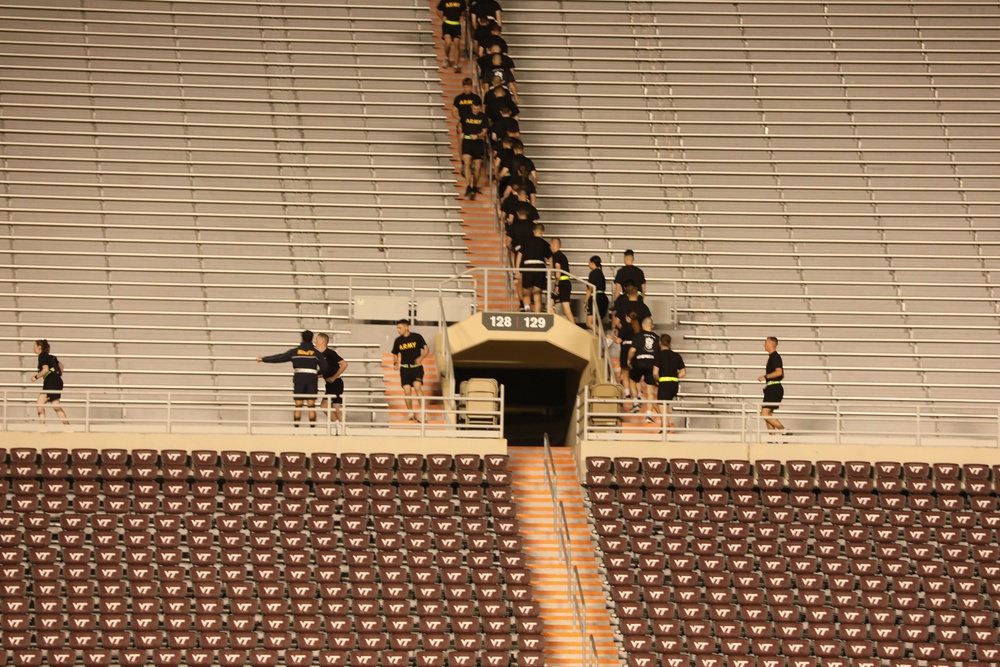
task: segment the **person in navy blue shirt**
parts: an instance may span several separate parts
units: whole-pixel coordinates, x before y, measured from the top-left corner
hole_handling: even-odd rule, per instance
[[[291,362],[293,367],[293,397],[295,408],[293,419],[297,428],[301,419],[303,403],[310,408],[309,415],[310,426],[315,426],[317,415],[315,408],[319,375],[328,376],[331,372],[324,356],[317,350],[313,343],[313,331],[306,330],[301,333],[301,341],[299,346],[278,354],[256,358],[257,363],[278,363]]]

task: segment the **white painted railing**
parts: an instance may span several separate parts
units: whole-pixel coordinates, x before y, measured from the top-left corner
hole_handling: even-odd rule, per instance
[[[625,399],[621,401],[591,398],[588,386],[577,397],[577,438],[596,440],[707,441],[750,443],[769,442],[795,444],[951,446],[1000,448],[1000,404],[983,402],[978,404],[903,403],[886,399],[859,401],[783,401],[773,415],[786,427],[784,431],[769,431],[759,413],[763,404],[758,401],[679,399],[668,402]],[[619,405],[620,411],[617,415],[595,410],[595,405]],[[632,412],[633,405],[638,405],[638,412]],[[663,411],[666,404],[671,412]]]
[[[411,411],[402,406],[402,398],[391,398],[389,403],[369,396],[357,397],[345,392],[342,408],[343,421],[338,424],[330,406],[323,408],[316,406],[317,419],[314,425],[309,420],[310,407],[302,406],[302,419],[297,427],[292,417],[294,407],[291,394],[284,392],[253,393],[192,391],[178,392],[102,391],[64,393],[61,402],[71,424],[65,427],[47,406],[46,421],[42,424],[36,414],[37,392],[17,389],[0,390],[0,431],[52,431],[144,433],[174,433],[289,434],[323,436],[347,435],[356,436],[501,438],[504,426],[503,387],[496,399],[476,398],[477,405],[488,399],[494,402],[493,410],[477,409],[473,416],[453,403],[436,396],[413,397],[413,411],[420,421],[407,420]]]

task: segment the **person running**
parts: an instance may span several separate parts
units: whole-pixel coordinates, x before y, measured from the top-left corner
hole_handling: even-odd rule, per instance
[[[466,12],[466,0],[440,0],[436,7],[442,22],[442,35],[444,43],[445,61],[445,67],[454,67],[454,72],[460,72],[460,48],[462,29]]]
[[[780,420],[771,417],[778,408],[780,403],[783,399],[783,389],[782,382],[784,377],[782,357],[777,352],[778,341],[777,337],[769,336],[764,343],[764,350],[769,353],[764,375],[759,376],[758,381],[765,383],[763,394],[763,405],[760,413],[764,420],[769,431],[783,431],[784,427]]]
[[[38,418],[41,424],[45,425],[45,404],[51,405],[56,415],[61,418],[64,425],[69,425],[68,418],[60,403],[61,399],[61,393],[64,388],[62,376],[64,367],[57,357],[51,354],[50,343],[45,339],[35,340],[33,351],[37,356],[37,369],[31,381],[43,379],[42,391],[36,401]]]
[[[641,322],[639,331],[634,333],[629,352],[628,361],[629,372],[628,377],[632,393],[635,399],[632,410],[633,414],[639,412],[643,393],[639,390],[639,381],[643,382],[645,386],[646,414],[646,421],[652,423],[652,406],[657,390],[657,384],[654,378],[654,365],[659,338],[653,331],[653,322],[651,317],[646,317]]]
[[[590,258],[589,265],[588,284],[586,296],[587,328],[596,333],[597,331],[596,323],[604,320],[608,311],[609,301],[606,291],[606,279],[603,273],[601,256],[595,255]],[[593,309],[595,300],[598,310],[595,320]]]
[[[657,393],[657,400],[663,404],[664,411],[667,417],[667,428],[671,428],[675,425],[670,420],[671,409],[669,404],[678,394],[680,381],[686,374],[685,364],[681,355],[671,349],[671,335],[664,334],[659,337],[659,348],[654,363],[653,374],[658,386]],[[654,407],[659,413],[659,404]]]
[[[404,400],[411,421],[421,421],[413,407],[413,396],[419,397],[423,396],[422,388],[424,375],[423,361],[429,353],[427,343],[419,333],[411,332],[409,328],[409,321],[405,319],[399,319],[396,324],[398,336],[395,340],[391,351],[394,361],[394,369],[399,371],[401,384],[404,394]]]
[[[554,277],[555,282],[553,296],[553,303],[559,304],[564,315],[570,323],[575,323],[571,301],[572,283],[567,255],[561,251],[561,239],[553,238],[550,243],[552,265],[555,270]]]
[[[324,333],[318,333],[315,338],[314,344],[317,350],[326,361],[330,374],[325,377],[325,393],[320,405],[320,409],[326,409],[329,403],[331,411],[331,420],[334,424],[334,433],[340,435],[343,428],[343,416],[342,411],[344,383],[342,376],[348,367],[348,362],[341,357],[334,349],[329,347],[329,335]]]
[[[465,195],[474,200],[476,195],[482,193],[478,185],[481,173],[483,160],[486,152],[487,119],[478,100],[473,100],[470,114],[460,120],[462,138],[461,151],[462,155],[463,173],[467,184]]]
[[[317,415],[315,410],[316,396],[318,392],[318,378],[321,373],[325,377],[331,373],[325,359],[313,344],[313,332],[309,330],[301,331],[301,342],[297,347],[278,354],[256,358],[257,363],[278,363],[291,362],[293,367],[293,399],[295,407],[293,419],[296,429],[300,425],[303,404],[309,408],[308,416],[311,428],[315,426]]]

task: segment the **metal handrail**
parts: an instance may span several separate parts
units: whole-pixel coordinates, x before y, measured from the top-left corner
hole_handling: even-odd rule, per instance
[[[92,391],[64,394],[61,402],[69,417],[71,431],[92,432],[171,433],[244,433],[283,432],[294,427],[289,413],[294,409],[288,392],[190,391],[146,392],[147,391]],[[442,404],[439,396],[412,396],[417,422],[405,421],[409,411],[373,396],[357,398],[348,393],[344,395],[342,428],[333,419],[333,405],[320,408],[318,395],[315,408],[318,418],[315,426],[310,428],[307,414],[312,408],[302,406],[303,418],[295,432],[305,435],[341,435],[385,437],[387,428],[394,436],[497,437],[503,436],[505,391],[501,385],[497,398],[476,398],[476,402],[491,401],[494,409],[469,412],[460,407]],[[0,394],[0,430],[36,430],[38,426],[35,414],[37,391],[1,389]],[[467,420],[471,414],[478,419]]]
[[[765,404],[758,401],[723,400],[677,400],[667,403],[662,401],[599,399],[591,398],[590,387],[585,387],[577,401],[577,436],[582,439],[615,440],[661,440],[720,441],[748,443],[775,441],[793,444],[843,444],[850,442],[873,446],[881,442],[903,446],[920,446],[932,444],[963,444],[976,447],[1000,448],[1000,405],[986,402],[971,405],[933,404],[910,405],[896,401],[872,402],[831,400],[827,401],[808,401],[786,400],[780,404],[780,414],[774,414],[786,426],[787,432],[768,431],[759,412]],[[620,407],[618,412],[594,412],[595,405],[614,405]],[[626,409],[634,404],[640,407],[633,418]],[[646,411],[651,411],[652,423],[645,423]],[[669,416],[663,409],[666,404],[670,406]]]
[[[558,499],[558,492],[555,477],[555,465],[548,434],[546,432],[543,436],[543,459],[544,477],[553,504],[554,516],[554,528],[559,544],[559,557],[566,571],[567,596],[572,610],[573,628],[579,631],[581,642],[581,665],[588,667],[592,665],[596,666],[596,645],[592,634],[587,634],[587,609],[578,567],[572,564],[572,550],[564,502]],[[595,658],[592,662],[591,655]]]

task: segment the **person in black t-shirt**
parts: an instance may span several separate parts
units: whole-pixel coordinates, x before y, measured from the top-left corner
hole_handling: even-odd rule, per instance
[[[471,113],[460,121],[463,140],[461,149],[462,153],[463,171],[467,184],[465,194],[472,199],[481,192],[478,185],[486,149],[487,117],[482,113],[481,106],[474,101],[471,109]]]
[[[507,119],[518,121],[517,114],[520,112],[508,94],[505,93],[494,97],[489,105],[485,107],[485,112],[490,121],[491,127],[504,123]],[[520,131],[519,122],[510,126],[504,134],[499,136],[501,143],[505,137],[511,137],[511,141],[516,139],[520,141]],[[508,146],[511,155],[513,155],[512,147]]]
[[[498,25],[502,27],[502,10],[500,5],[494,0],[472,0],[470,8],[471,13],[478,18],[484,16]]]
[[[453,101],[453,107],[455,111],[455,117],[460,133],[461,129],[461,120],[471,114],[474,105],[482,105],[482,99],[474,91],[473,82],[471,78],[467,77],[462,80],[463,92],[456,96]]]
[[[325,359],[313,345],[313,331],[306,330],[301,333],[301,341],[299,346],[278,354],[256,358],[257,363],[278,363],[291,362],[293,367],[293,399],[296,410],[292,413],[294,424],[298,428],[301,417],[303,404],[310,408],[308,415],[310,426],[315,426],[317,414],[314,408],[318,389],[318,376],[331,374]]]
[[[518,95],[514,60],[498,51],[479,58],[480,80],[484,82],[491,82],[498,78],[509,90],[515,102],[519,101]]]
[[[314,345],[319,353],[323,356],[327,364],[329,373],[325,378],[325,393],[320,405],[321,409],[326,409],[329,400],[331,412],[331,420],[335,425],[335,433],[340,436],[343,420],[341,408],[343,401],[344,381],[341,377],[348,367],[348,362],[341,357],[334,349],[329,347],[329,336],[324,333],[318,333],[315,338]]]
[[[498,47],[500,52],[506,54],[508,53],[508,45],[506,41],[502,36],[502,29],[500,25],[487,19],[485,25],[482,22],[484,17],[479,17],[479,24],[476,29],[475,38],[477,47],[475,52],[478,57],[490,52],[494,46]]]
[[[472,31],[473,53],[477,58],[484,54],[483,42],[489,39],[492,33],[492,28],[495,24],[487,17],[479,17],[473,16]]]
[[[646,292],[646,279],[643,271],[638,267],[634,266],[634,254],[631,249],[627,249],[623,256],[624,265],[617,271],[614,281],[614,288],[613,299],[617,299],[627,281],[633,282],[639,290],[640,297],[644,297]]]
[[[513,137],[507,136],[502,139],[499,146],[494,146],[493,165],[493,171],[495,178],[499,179],[499,175],[502,170],[502,165],[513,156],[512,145]]]
[[[538,180],[537,171],[533,161],[525,155],[525,148],[523,142],[515,139],[512,143],[513,156],[510,160],[510,171],[515,174],[524,174],[532,181],[533,185],[538,186]]]
[[[546,272],[541,270],[527,271],[523,269],[546,269],[552,253],[549,243],[543,238],[544,226],[539,223],[534,225],[532,236],[525,239],[522,243],[520,250],[520,263],[522,283],[522,295],[523,311],[528,312],[541,312],[541,295],[546,286]]]
[[[505,232],[509,240],[508,246],[512,255],[512,266],[520,267],[521,263],[521,250],[526,240],[533,236],[535,223],[528,219],[528,210],[520,209],[515,212],[514,221],[505,227]]]
[[[634,335],[630,348],[628,362],[629,372],[628,376],[632,393],[638,401],[642,395],[639,388],[640,380],[645,384],[645,399],[647,403],[647,422],[652,422],[651,411],[652,402],[655,398],[657,386],[653,373],[659,338],[653,331],[653,322],[651,317],[646,317],[641,322],[641,331]],[[638,402],[633,405],[632,412],[639,412],[640,408]]]
[[[779,340],[774,336],[765,338],[764,348],[768,355],[765,373],[759,377],[758,381],[765,383],[763,397],[764,405],[761,410],[761,416],[763,417],[769,431],[783,431],[784,427],[780,420],[772,418],[773,412],[779,408],[778,404],[782,401],[784,392],[782,383],[784,376],[782,359],[776,350]]]
[[[526,212],[526,217],[528,221],[533,223],[537,221],[540,216],[536,207],[532,205],[528,199],[528,194],[522,187],[521,183],[516,181],[511,183],[511,193],[503,199],[500,208],[503,219],[507,225],[512,222],[518,210],[523,208]]]
[[[575,319],[572,312],[571,296],[572,288],[568,258],[561,250],[561,241],[558,237],[550,240],[550,248],[552,252],[551,258],[552,266],[555,270],[553,279],[554,283],[553,303],[560,304],[564,315],[570,322],[575,323]]]
[[[516,118],[519,116],[519,109],[511,96],[510,91],[504,84],[500,77],[496,77],[486,82],[489,86],[487,91],[483,96],[484,105],[489,109],[501,102],[506,102],[511,105],[512,111],[512,116]]]
[[[500,116],[496,118],[490,118],[490,122],[491,136],[494,143],[500,142],[507,137],[519,138],[520,133],[519,121],[511,117],[510,108],[507,104],[500,107]]]
[[[654,376],[658,385],[657,400],[663,402],[665,411],[668,416],[671,410],[668,402],[674,399],[678,393],[680,379],[686,376],[686,369],[682,356],[671,349],[671,337],[667,334],[662,334],[659,340],[659,347],[654,364]],[[667,427],[669,428],[675,425],[668,420]]]
[[[589,265],[588,284],[586,296],[587,328],[597,334],[596,322],[604,320],[608,310],[609,301],[606,291],[606,279],[602,270],[602,261],[600,256],[595,255],[590,258]],[[598,309],[596,321],[594,317],[593,308],[595,300]]]
[[[61,418],[64,425],[70,425],[67,416],[60,404],[62,391],[64,387],[62,376],[64,367],[57,357],[51,354],[50,343],[45,339],[35,341],[33,350],[37,357],[37,369],[31,380],[43,379],[42,393],[38,396],[36,403],[39,420],[41,424],[45,425],[45,405],[50,404],[57,416]]]
[[[615,302],[613,324],[615,331],[613,340],[621,345],[619,363],[619,379],[625,390],[625,397],[631,396],[625,373],[628,365],[628,358],[633,339],[634,329],[629,322],[634,321],[638,324],[647,317],[652,317],[649,309],[643,302],[634,283],[627,281],[624,292]]]
[[[394,369],[399,370],[401,383],[404,393],[404,399],[406,407],[410,414],[409,419],[413,421],[421,421],[413,408],[412,396],[423,397],[422,387],[424,375],[423,361],[429,353],[427,343],[421,335],[410,331],[408,319],[399,319],[396,325],[398,336],[395,340],[391,351],[394,361]],[[423,401],[419,403],[423,408]]]
[[[517,174],[505,176],[499,180],[497,192],[498,199],[502,201],[512,194],[513,190],[513,184],[518,182],[520,189],[527,193],[527,200],[535,207],[537,200],[537,191],[535,185],[527,175],[527,168],[523,165],[521,165]]]
[[[437,7],[442,23],[442,33],[446,62],[446,67],[454,66],[454,72],[460,72],[460,51],[459,46],[461,42],[462,26],[465,20],[466,4],[465,0],[440,0]]]

